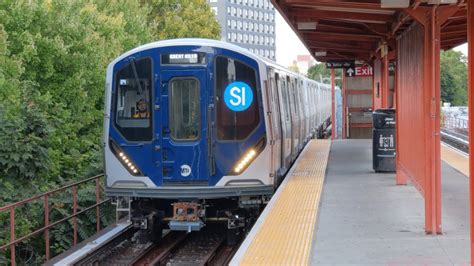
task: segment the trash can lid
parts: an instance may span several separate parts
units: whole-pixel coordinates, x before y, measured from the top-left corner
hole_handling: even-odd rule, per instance
[[[376,114],[374,113],[387,114],[395,114],[395,109],[391,108],[385,108],[383,109],[377,109],[372,113]]]

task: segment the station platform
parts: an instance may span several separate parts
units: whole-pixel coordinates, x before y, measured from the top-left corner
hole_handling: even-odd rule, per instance
[[[406,186],[395,186],[395,173],[375,173],[372,169],[372,157],[371,140],[334,140],[330,146],[325,140],[315,140],[310,143],[298,160],[239,250],[230,265],[393,265],[470,265],[468,179],[464,172],[467,161],[466,157],[446,147],[442,147],[442,166],[442,229],[443,235],[426,235],[424,229],[424,205],[421,194],[410,184]],[[294,188],[317,180],[325,182],[323,187],[316,189],[311,189],[304,193]],[[309,162],[315,166],[327,163],[327,168],[316,171],[301,171],[301,165]],[[306,214],[306,220],[291,218],[286,212]],[[301,204],[285,208],[278,208],[289,200]],[[306,201],[317,207],[308,208]],[[310,236],[311,241],[305,241]]]

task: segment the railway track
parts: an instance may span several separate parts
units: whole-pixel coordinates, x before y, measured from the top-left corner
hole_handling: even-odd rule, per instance
[[[444,144],[449,146],[467,155],[469,152],[469,142],[467,136],[454,132],[448,130],[442,129],[440,133],[441,140]]]
[[[227,265],[237,250],[242,240],[238,241],[236,245],[227,245],[227,229],[223,226],[218,224],[207,226],[200,231],[189,233],[178,231],[167,231],[161,241],[155,244],[151,242],[144,243],[140,243],[137,236],[138,230],[131,228],[115,238],[74,265],[132,265],[136,266],[151,265]]]

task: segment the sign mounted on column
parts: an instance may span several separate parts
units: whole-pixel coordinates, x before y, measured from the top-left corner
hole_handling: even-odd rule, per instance
[[[354,68],[355,65],[355,61],[353,60],[349,60],[345,61],[330,61],[326,62],[326,67],[330,69],[347,68]]]

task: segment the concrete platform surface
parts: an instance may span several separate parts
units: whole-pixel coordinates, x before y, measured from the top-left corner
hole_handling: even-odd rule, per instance
[[[371,140],[335,140],[332,146],[322,198],[316,234],[313,241],[310,264],[315,265],[469,265],[469,223],[468,178],[444,162],[442,164],[442,215],[443,235],[426,235],[424,231],[424,204],[421,195],[412,185],[395,186],[395,174],[387,174],[375,173],[372,168]]]

